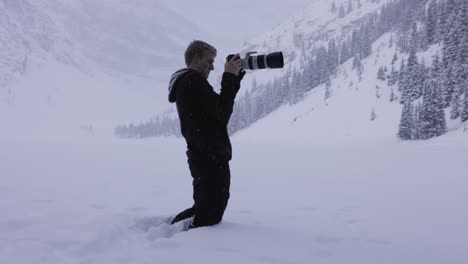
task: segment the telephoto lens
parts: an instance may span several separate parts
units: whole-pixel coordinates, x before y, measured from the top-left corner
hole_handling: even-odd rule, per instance
[[[257,52],[247,52],[246,57],[241,59],[242,65],[243,70],[252,70],[263,69],[270,68],[268,69],[284,68],[284,61],[282,52],[275,52],[264,55],[251,55]],[[228,62],[234,55],[232,54],[226,57]]]

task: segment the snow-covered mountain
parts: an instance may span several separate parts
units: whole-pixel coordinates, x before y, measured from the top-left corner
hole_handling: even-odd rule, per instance
[[[329,41],[334,38],[336,42],[344,41],[351,37],[352,31],[359,28],[364,22],[365,17],[370,14],[378,11],[392,0],[340,0],[328,1],[312,0],[307,8],[298,12],[295,16],[289,18],[271,31],[244,43],[243,52],[257,51],[263,54],[276,51],[282,51],[285,59],[285,66],[282,71],[276,70],[269,70],[254,72],[246,77],[246,83],[249,88],[249,77],[255,78],[257,82],[262,82],[269,81],[274,77],[283,75],[290,69],[300,69],[304,67],[305,57],[309,55],[314,48],[318,48],[322,46],[327,46]],[[342,5],[346,10],[344,16],[340,18],[339,9]],[[333,2],[337,9],[336,11],[332,10]]]
[[[58,60],[70,63],[77,59],[76,56],[71,56],[71,52],[76,50],[70,38],[44,10],[39,4],[39,0],[34,4],[30,1],[21,0],[17,1],[3,0],[0,3],[0,40],[2,44],[0,51],[0,83],[0,87],[4,87],[11,80],[24,74],[27,70],[33,59],[45,59],[46,56],[54,57]]]

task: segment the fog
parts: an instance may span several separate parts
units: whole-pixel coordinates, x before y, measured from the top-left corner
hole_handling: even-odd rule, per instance
[[[222,38],[227,42],[222,44],[232,49],[241,48],[243,41],[267,32],[280,23],[291,17],[301,9],[308,5],[312,0],[269,1],[265,0],[251,1],[247,0],[229,1],[204,0],[200,1],[171,0],[160,0],[167,6],[202,28],[214,35]]]

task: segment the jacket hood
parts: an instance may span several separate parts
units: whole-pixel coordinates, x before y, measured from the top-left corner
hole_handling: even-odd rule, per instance
[[[168,98],[170,103],[172,103],[176,102],[176,85],[177,81],[190,72],[193,71],[193,70],[186,68],[176,71],[174,74],[172,74],[169,84],[169,88],[168,86],[169,95]]]

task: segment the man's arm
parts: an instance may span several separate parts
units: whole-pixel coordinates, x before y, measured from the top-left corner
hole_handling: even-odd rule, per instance
[[[237,93],[240,87],[237,76],[231,73],[225,72],[223,75],[221,85],[221,89],[219,97],[218,108],[219,119],[223,124],[227,125],[231,116],[233,111],[234,101]]]
[[[222,78],[221,87],[219,107],[220,111],[220,118],[223,123],[227,126],[228,123],[233,111],[234,101],[237,93],[240,88],[240,82],[245,74],[245,71],[241,71],[242,68],[239,54],[235,54],[230,60],[225,63],[225,71]]]
[[[192,121],[196,122],[199,120],[203,119],[203,114],[217,120],[227,125],[228,122],[233,111],[234,100],[240,86],[239,82],[239,77],[231,73],[225,73],[223,75],[221,85],[221,91],[219,95],[213,91],[207,80],[200,76],[191,76],[186,85],[178,93],[178,102],[183,106],[184,112],[192,117]]]

